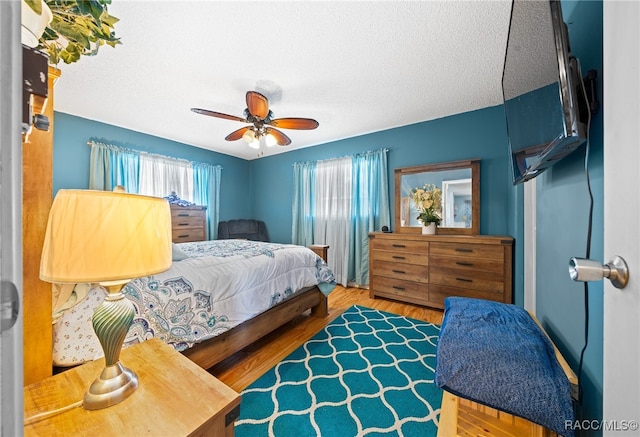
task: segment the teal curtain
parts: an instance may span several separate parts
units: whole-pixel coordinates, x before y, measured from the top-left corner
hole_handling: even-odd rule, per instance
[[[207,205],[207,223],[208,239],[217,239],[217,230],[219,219],[219,192],[221,176],[221,166],[207,164],[205,163],[193,163],[194,193],[194,202],[199,205]]]
[[[112,180],[111,154],[111,149],[107,146],[91,143],[90,166],[90,172],[89,189],[98,190],[110,190],[114,187]]]
[[[391,220],[389,200],[389,191],[387,163],[387,148],[352,156],[352,198],[351,207],[352,227],[349,244],[349,278],[357,284],[369,284],[369,233],[380,229],[385,225],[390,227]]]
[[[316,169],[317,165],[316,162],[301,162],[299,163],[294,163],[294,190],[292,211],[293,215],[292,220],[292,243],[303,246],[307,246],[314,243],[314,235],[313,231],[314,225],[314,200]]]
[[[139,176],[140,172],[139,153],[133,150],[125,149],[114,146],[99,143],[91,142],[90,169],[90,175],[89,188],[91,189],[111,191],[116,185],[122,185],[129,193],[138,193],[139,189]]]
[[[140,167],[140,161],[138,152],[123,150],[121,150],[113,156],[112,165],[114,169],[114,185],[123,185],[129,193],[139,193]]]

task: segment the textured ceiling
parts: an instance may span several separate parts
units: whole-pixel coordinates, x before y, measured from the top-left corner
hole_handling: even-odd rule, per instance
[[[247,159],[251,159],[495,105],[502,104],[501,80],[511,4],[510,0],[330,2],[158,1],[113,0],[108,12],[121,19],[115,27],[123,45],[102,48],[96,57],[84,57],[78,63],[58,66],[63,73],[56,85],[55,110]],[[291,146],[251,149],[243,141],[227,142],[223,137],[244,125],[240,122],[203,116],[190,111],[190,107],[199,107],[242,117],[247,90],[256,90],[266,94],[275,117],[304,117],[316,119],[321,125],[313,131],[283,130],[292,140]]]

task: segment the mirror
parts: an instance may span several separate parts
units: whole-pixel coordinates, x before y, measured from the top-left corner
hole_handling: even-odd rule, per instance
[[[438,234],[453,235],[479,235],[480,223],[480,159],[468,160],[400,168],[395,170],[395,224],[397,232],[410,233],[421,233],[421,224],[417,218],[419,213],[411,196],[411,191],[432,184],[441,190],[441,203],[440,215],[442,219],[437,231]]]

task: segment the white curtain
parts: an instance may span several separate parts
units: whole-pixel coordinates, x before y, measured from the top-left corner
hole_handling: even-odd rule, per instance
[[[161,197],[167,197],[173,192],[182,199],[193,202],[193,168],[191,162],[156,155],[140,153],[140,173],[139,194]]]
[[[349,255],[348,244],[350,240],[351,232],[352,163],[352,157],[347,157],[317,162],[316,172],[314,241],[329,245],[332,249],[328,264],[332,270],[337,282],[346,286],[348,282],[349,266]]]

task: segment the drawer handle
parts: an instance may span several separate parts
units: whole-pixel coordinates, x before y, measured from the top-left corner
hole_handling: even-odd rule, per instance
[[[190,224],[188,223],[178,223],[177,226],[187,226]]]
[[[465,248],[455,248],[456,253],[457,252],[472,253],[473,251],[473,249]]]
[[[394,256],[391,258],[395,259],[399,259],[403,260],[407,259],[403,256]]]
[[[469,262],[465,262],[457,261],[456,264],[462,266],[473,266],[474,264]]]
[[[392,247],[403,248],[407,247],[403,244],[393,244]]]
[[[392,272],[399,274],[406,274],[406,272],[405,271],[397,270],[392,270]]]
[[[188,234],[184,235],[179,235],[178,238],[186,238],[190,236],[191,235]]]
[[[187,213],[180,213],[176,215],[179,217],[189,217],[189,214]]]
[[[456,277],[456,279],[457,281],[466,282],[470,283],[474,281],[472,279]]]
[[[392,288],[393,288],[400,291],[405,291],[405,288],[404,287],[396,286],[392,286]]]

